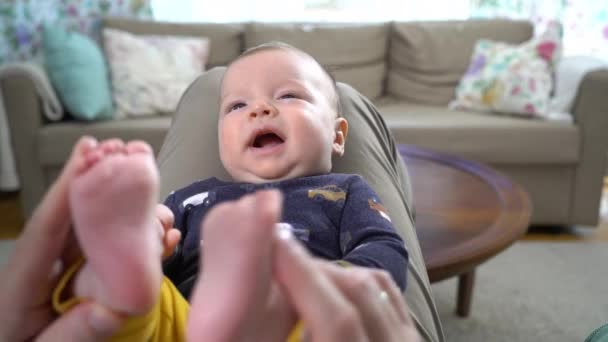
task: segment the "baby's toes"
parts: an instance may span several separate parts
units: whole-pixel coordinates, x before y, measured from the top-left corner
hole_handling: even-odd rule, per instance
[[[77,175],[89,169],[92,164],[96,161],[94,155],[96,154],[98,143],[95,138],[88,136],[82,136],[74,147],[64,169],[64,173],[68,173],[73,175]]]
[[[127,143],[126,147],[125,147],[127,154],[132,154],[141,153],[146,154],[153,155],[153,150],[150,146],[150,145],[143,141],[139,140],[135,140]]]
[[[101,150],[97,149],[93,149],[91,150],[86,152],[84,156],[84,166],[81,170],[81,172],[85,172],[86,171],[99,162],[104,157],[104,153]]]
[[[116,138],[112,138],[104,141],[100,144],[99,148],[103,153],[107,155],[109,154],[113,154],[121,152],[124,152],[125,147],[125,143],[120,139]]]

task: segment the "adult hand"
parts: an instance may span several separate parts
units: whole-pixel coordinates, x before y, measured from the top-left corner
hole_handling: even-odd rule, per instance
[[[316,259],[310,256],[303,246],[288,234],[283,233],[277,243],[274,261],[276,278],[304,325],[305,341],[383,341],[387,342],[398,341],[419,341],[420,338],[401,293],[389,274],[385,271],[355,266],[344,268],[325,260]]]
[[[283,231],[277,234],[276,224],[280,218],[282,198],[277,191],[262,191],[237,201],[221,204],[209,213],[202,227],[204,242],[202,265],[203,269],[193,295],[188,326],[188,336],[190,341],[285,341],[297,318],[303,321],[305,332],[311,341],[418,341],[419,337],[400,292],[386,272],[359,267],[341,268],[332,262],[314,258],[296,241]]]
[[[23,341],[35,338],[40,341],[57,341],[61,340],[94,341],[105,340],[120,328],[121,319],[101,306],[90,302],[81,304],[59,318],[56,317],[50,303],[51,292],[56,283],[58,274],[61,270],[61,264],[68,264],[77,254],[77,245],[71,231],[71,218],[68,200],[69,182],[78,171],[92,161],[84,157],[88,151],[95,147],[97,143],[93,138],[82,138],[75,146],[69,159],[61,173],[27,223],[6,265],[1,271],[0,298],[0,341]]]

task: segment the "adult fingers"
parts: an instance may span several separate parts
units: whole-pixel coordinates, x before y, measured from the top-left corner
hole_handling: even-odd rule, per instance
[[[357,307],[363,312],[369,333],[372,334],[372,340],[393,341],[419,341],[420,337],[401,292],[388,272],[381,270],[355,266],[344,268],[323,260],[317,260],[318,269],[325,273],[340,287],[353,303],[357,303]],[[365,284],[377,284],[376,290],[371,290],[374,292],[379,290],[385,293],[381,297],[378,293],[365,296],[368,286]],[[381,314],[372,311],[379,309],[383,310]]]
[[[27,223],[22,234],[18,240],[5,268],[6,273],[3,277],[3,292],[10,293],[11,298],[19,303],[24,302],[22,296],[31,294],[32,284],[41,285],[46,283],[53,265],[64,250],[69,229],[70,217],[68,198],[69,184],[70,179],[83,168],[86,162],[83,155],[95,147],[97,143],[92,137],[82,137],[73,150],[71,156],[59,177],[51,187]]]
[[[313,259],[297,241],[283,231],[276,240],[275,261],[275,275],[282,288],[304,324],[306,331],[313,341],[370,341],[364,330],[360,315],[356,309],[326,275],[318,270]]]
[[[42,342],[51,341],[80,341],[84,342],[105,341],[121,328],[122,318],[101,306],[91,302],[81,304],[77,306],[56,320],[44,331],[37,337],[36,341]]]
[[[409,313],[409,310],[405,302],[403,295],[388,272],[381,270],[372,270],[376,276],[377,281],[382,289],[387,292],[388,296],[393,307],[399,316],[400,320],[408,324],[413,324],[413,321]]]
[[[318,266],[334,283],[355,306],[360,313],[368,335],[372,341],[392,341],[400,336],[400,330],[403,330],[406,321],[398,311],[400,307],[395,301],[403,302],[403,298],[392,298],[394,285],[390,276],[387,272],[370,268],[356,267],[343,268],[325,261],[318,261]]]

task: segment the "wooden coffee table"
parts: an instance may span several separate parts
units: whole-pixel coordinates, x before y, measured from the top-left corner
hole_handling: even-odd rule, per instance
[[[462,317],[468,316],[470,311],[476,267],[493,256],[505,249],[522,236],[527,230],[531,213],[531,205],[528,195],[521,187],[491,168],[461,158],[408,145],[399,145],[398,149],[406,164],[411,177],[416,230],[430,281],[436,282],[455,276],[459,276],[457,307],[457,314]]]

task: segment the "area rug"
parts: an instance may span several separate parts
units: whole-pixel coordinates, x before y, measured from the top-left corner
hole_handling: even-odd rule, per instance
[[[454,314],[458,282],[454,278],[433,285],[432,289],[441,318],[447,342],[556,341],[582,341],[596,328],[608,322],[608,242],[583,243],[579,242],[522,242],[517,243],[502,253],[482,265],[477,269],[471,314],[469,318],[460,318]]]

